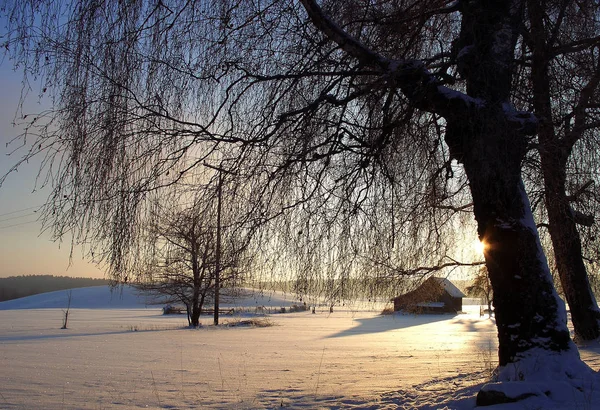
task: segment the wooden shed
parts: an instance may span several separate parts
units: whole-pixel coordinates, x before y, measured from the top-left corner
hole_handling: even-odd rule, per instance
[[[400,311],[400,310],[418,313],[456,313],[462,311],[462,298],[465,296],[452,282],[445,278],[435,277],[430,277],[414,290],[393,299],[394,305],[394,311]]]

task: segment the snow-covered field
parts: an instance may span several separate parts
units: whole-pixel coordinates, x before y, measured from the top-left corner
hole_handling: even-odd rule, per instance
[[[212,326],[210,317],[203,317],[204,327],[188,330],[185,316],[163,316],[159,307],[146,308],[146,301],[125,289],[121,295],[111,295],[105,287],[74,290],[68,330],[62,330],[62,309],[66,302],[66,291],[61,291],[0,303],[0,409],[18,409],[245,408],[350,408],[397,409],[429,408],[474,409],[477,390],[494,366],[497,345],[495,325],[488,319],[479,317],[479,311],[458,315],[381,315],[371,306],[338,307],[331,315],[325,307],[315,313],[305,312],[273,314],[265,318],[273,327]],[[238,301],[237,305],[252,308],[259,306],[284,307],[298,302],[284,296],[267,294]],[[596,345],[581,348],[581,356],[595,370],[600,369],[600,348]],[[600,389],[598,385],[597,393],[572,408],[600,409]],[[491,409],[544,408],[527,406],[526,401],[518,404],[487,407]],[[222,322],[236,324],[247,317],[222,316]]]

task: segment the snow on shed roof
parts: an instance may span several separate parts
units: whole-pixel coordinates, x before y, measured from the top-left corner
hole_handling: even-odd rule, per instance
[[[439,277],[433,277],[430,279],[436,280],[439,284],[443,286],[443,287],[449,295],[453,297],[462,298],[466,296],[463,292],[462,292],[449,280],[445,278]]]

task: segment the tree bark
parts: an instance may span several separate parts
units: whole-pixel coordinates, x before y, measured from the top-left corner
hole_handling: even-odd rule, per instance
[[[190,305],[187,303],[185,303],[187,316],[188,322],[188,326],[192,326],[192,319]]]
[[[193,302],[192,309],[190,325],[192,327],[198,327],[199,325],[199,319],[201,312],[201,307],[198,302],[198,298],[197,297],[195,302]]]
[[[532,38],[530,46],[533,51],[532,70],[533,98],[534,110],[541,120],[538,133],[539,151],[544,181],[545,203],[548,216],[548,227],[553,247],[556,265],[564,293],[570,309],[576,340],[593,340],[600,337],[600,313],[589,283],[586,267],[583,260],[581,242],[575,219],[566,191],[566,171],[568,159],[572,149],[572,143],[558,137],[554,128],[550,90],[551,84],[548,72],[549,60],[549,46],[543,20],[542,5],[534,0],[528,2]]]
[[[565,185],[558,174],[562,173],[555,167],[549,166],[545,163],[553,161],[548,159],[549,154],[543,154],[541,158],[544,171],[546,206],[548,212],[549,232],[553,246],[556,264],[563,291],[570,309],[576,340],[593,340],[600,337],[600,312],[595,298],[591,290],[586,268],[582,256],[581,241],[565,191]]]
[[[499,341],[499,362],[501,366],[516,362],[527,352],[539,348],[552,351],[566,351],[572,348],[563,304],[555,291],[520,174],[522,161],[527,149],[527,137],[507,121],[511,108],[509,104],[517,30],[522,3],[518,2],[481,1],[463,3],[461,31],[458,41],[458,70],[466,78],[468,95],[483,100],[481,105],[469,116],[448,118],[446,141],[454,158],[463,164],[470,184],[479,239],[487,244],[484,254],[492,287]]]
[[[191,327],[198,327],[202,304],[200,303],[200,293],[202,282],[201,284],[200,268],[198,260],[199,255],[198,242],[198,238],[190,231],[191,238],[190,242],[192,251],[191,254],[191,259],[193,278],[192,310],[191,321]],[[196,225],[194,220],[193,225]]]
[[[516,361],[524,352],[536,348],[556,351],[569,350],[570,338],[564,313],[564,306],[556,294],[538,236],[529,204],[520,175],[520,163],[524,153],[525,138],[507,130],[506,124],[502,124],[502,108],[498,107],[469,119],[448,125],[453,132],[461,135],[463,140],[471,140],[470,149],[461,151],[461,159],[470,183],[479,238],[486,244],[484,255],[493,290],[493,297],[499,341],[499,362],[501,366]],[[449,140],[450,152],[456,152],[455,141]]]

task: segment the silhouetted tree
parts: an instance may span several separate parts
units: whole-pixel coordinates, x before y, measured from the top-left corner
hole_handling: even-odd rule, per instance
[[[540,120],[537,145],[543,181],[547,226],[552,243],[556,266],[564,294],[569,305],[576,337],[583,340],[594,340],[600,336],[600,312],[590,286],[582,252],[582,245],[577,225],[590,226],[594,224],[593,214],[585,214],[574,207],[585,196],[597,175],[598,162],[593,161],[592,169],[587,168],[589,161],[579,161],[579,157],[597,149],[599,140],[596,136],[600,122],[597,100],[600,96],[600,76],[597,33],[600,29],[600,8],[597,2],[560,2],[529,0],[527,4],[529,12],[529,29],[524,37],[524,42],[531,52],[526,58],[526,70],[530,70],[533,93],[525,99]],[[587,140],[583,151],[574,146],[583,139]],[[569,173],[569,169],[574,167],[579,171]],[[578,149],[579,153],[571,154]],[[571,81],[565,81],[568,76]]]
[[[306,254],[305,266],[337,265],[333,270],[346,277],[369,250],[390,257],[405,242],[422,243],[422,260],[442,255],[441,230],[447,232],[451,216],[465,208],[463,187],[468,185],[479,239],[487,243],[484,257],[493,289],[499,340],[500,380],[528,380],[538,374],[574,384],[573,394],[579,394],[574,379],[590,376],[569,336],[564,306],[553,286],[520,173],[532,140],[543,123],[518,96],[533,91],[527,75],[519,77],[519,62],[530,58],[523,26],[532,10],[527,1],[326,1],[274,2],[202,1],[142,1],[118,2],[86,0],[75,3],[8,2],[10,37],[6,45],[27,74],[41,73],[52,91],[56,109],[47,116],[31,118],[28,130],[40,132],[25,159],[44,152],[54,189],[44,215],[58,237],[73,231],[76,240],[101,244],[115,277],[128,270],[141,221],[147,218],[147,199],[164,188],[183,183],[204,165],[221,167],[236,175],[239,202],[243,200],[246,230],[285,215],[296,223],[298,238],[309,232],[307,243],[336,244],[328,253]],[[588,32],[573,32],[573,42],[590,41]],[[278,245],[266,239],[264,246]]]
[[[144,246],[138,257],[138,268],[133,272],[138,281],[136,287],[160,296],[161,303],[183,303],[186,307],[190,326],[198,327],[202,309],[206,302],[214,300],[215,286],[232,287],[240,284],[240,270],[244,262],[247,243],[240,234],[229,226],[225,226],[222,243],[220,263],[217,265],[217,228],[216,203],[207,199],[211,191],[201,191],[203,197],[193,196],[189,204],[176,202],[179,198],[169,197],[170,201],[161,200],[162,204],[156,203],[152,213],[152,217],[145,228],[147,232]]]
[[[72,296],[72,291],[70,290],[68,291],[67,292],[67,305],[66,309],[63,310],[63,324],[61,328],[62,329],[67,329],[68,325],[68,319],[70,311],[71,302]]]

